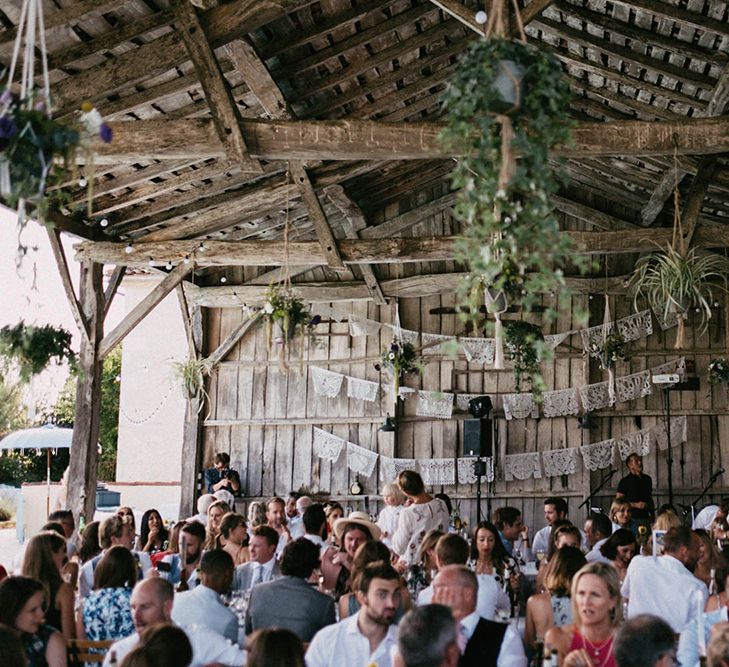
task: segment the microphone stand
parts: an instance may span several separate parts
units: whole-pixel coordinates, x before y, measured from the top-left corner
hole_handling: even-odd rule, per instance
[[[714,473],[710,479],[708,483],[697,498],[691,503],[691,506],[696,506],[708,492],[718,479],[724,472],[724,469],[720,469],[720,470]]]
[[[596,496],[613,476],[617,471],[617,469],[611,469],[611,471],[603,478],[598,486],[578,507],[579,510],[582,507],[587,504],[588,506],[588,516],[589,514],[589,504],[592,498]]]

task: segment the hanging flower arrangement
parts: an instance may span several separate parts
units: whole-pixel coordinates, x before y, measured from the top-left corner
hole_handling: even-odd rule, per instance
[[[198,357],[191,355],[183,362],[173,362],[173,367],[175,374],[179,380],[184,397],[189,401],[196,399],[207,398],[207,393],[204,388],[205,377],[209,376],[212,371],[212,363],[207,357]]]
[[[514,364],[515,390],[519,394],[522,390],[522,382],[526,381],[530,383],[532,392],[538,397],[545,388],[540,369],[540,361],[542,357],[540,349],[545,346],[543,334],[541,328],[535,324],[520,320],[507,322],[504,328],[505,346]]]
[[[604,370],[612,369],[618,360],[627,361],[629,358],[627,351],[627,345],[622,335],[616,331],[611,331],[605,338],[601,346],[594,342],[591,344],[590,355],[595,356],[599,359],[600,367]]]
[[[715,385],[720,384],[729,385],[729,361],[725,358],[718,358],[710,361],[708,368],[708,380],[711,385]]]
[[[4,326],[0,331],[0,354],[18,362],[20,375],[23,380],[28,380],[32,376],[41,372],[53,361],[58,364],[65,361],[74,364],[77,357],[71,348],[72,334],[63,328],[49,325],[40,326],[28,325],[21,321],[13,326]]]
[[[415,374],[421,374],[424,367],[424,362],[412,344],[395,338],[390,345],[381,352],[379,363],[375,364],[375,369],[379,371],[384,369],[393,377],[393,392],[395,404],[397,403],[402,375],[410,373]]]

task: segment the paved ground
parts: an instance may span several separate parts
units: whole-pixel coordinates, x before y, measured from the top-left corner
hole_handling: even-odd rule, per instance
[[[16,538],[15,527],[7,529],[0,529],[0,564],[4,565],[7,569],[12,562],[15,555],[20,550],[20,544],[18,543]]]

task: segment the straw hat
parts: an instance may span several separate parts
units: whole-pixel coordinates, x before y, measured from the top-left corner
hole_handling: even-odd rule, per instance
[[[379,527],[371,521],[369,517],[366,513],[359,511],[354,511],[347,517],[343,517],[336,520],[333,525],[333,530],[338,542],[341,542],[343,531],[348,524],[356,524],[365,528],[371,535],[373,540],[379,540],[381,536],[381,531]]]

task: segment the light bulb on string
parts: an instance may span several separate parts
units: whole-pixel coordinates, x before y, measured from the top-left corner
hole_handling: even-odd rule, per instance
[[[480,25],[484,25],[487,21],[487,13],[483,10],[479,10],[475,15],[475,19],[476,23]]]
[[[133,247],[131,243],[128,243],[125,247],[125,253],[127,254],[131,254],[133,251]]]
[[[102,228],[106,228],[109,224],[109,222],[107,218],[105,217],[101,219],[99,223]]]
[[[148,264],[150,267],[154,267],[155,266],[155,262],[153,258],[151,257],[149,257]]]
[[[165,267],[167,270],[171,270],[173,267],[172,262],[168,260],[165,266]]]
[[[86,187],[86,186],[88,183],[87,179],[83,177],[79,179],[78,184],[81,187]]]
[[[222,283],[226,283],[227,281],[227,277],[223,275],[223,276],[220,277],[220,282]]]
[[[190,259],[188,255],[185,255],[183,259],[183,263],[187,265],[188,264],[190,263]]]

